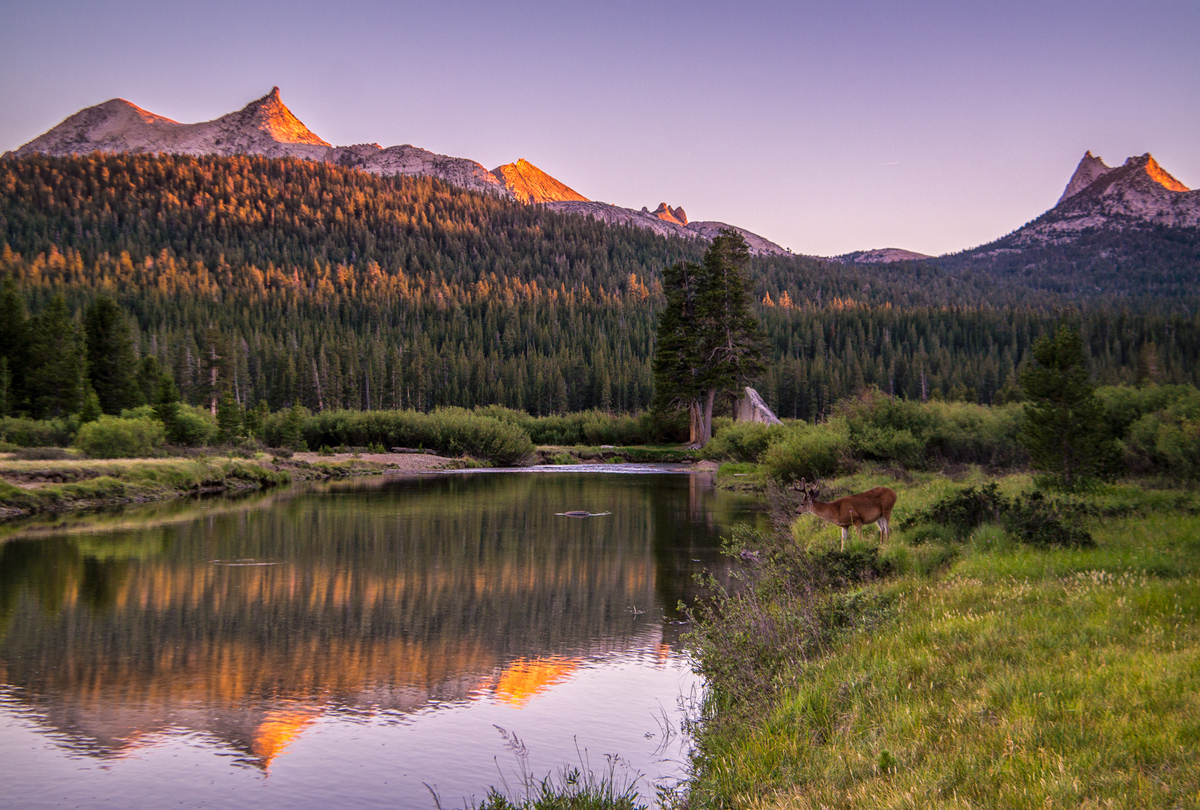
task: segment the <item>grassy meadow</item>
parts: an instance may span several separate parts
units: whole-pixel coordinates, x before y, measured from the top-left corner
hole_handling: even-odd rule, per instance
[[[957,535],[910,522],[953,491],[992,480],[1010,498],[1034,489],[1031,476],[1016,474],[990,479],[970,468],[956,481],[927,472],[897,478],[868,471],[830,481],[827,499],[886,483],[898,492],[891,541],[881,547],[874,527],[839,551],[840,530],[809,514],[796,519],[784,537],[740,537],[730,550],[755,549],[763,561],[747,567],[747,585],[716,612],[703,614],[692,643],[712,687],[704,715],[696,723],[697,753],[686,806],[739,808],[1192,807],[1200,803],[1200,495],[1186,490],[1103,484],[1084,499],[1063,499],[1058,513],[1072,516],[1070,500],[1087,500],[1080,520],[1094,544],[1079,547],[1029,546],[991,522]]]

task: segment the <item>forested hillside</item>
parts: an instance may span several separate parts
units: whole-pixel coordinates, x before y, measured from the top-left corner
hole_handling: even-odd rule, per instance
[[[185,399],[198,404],[228,390],[246,407],[264,401],[277,410],[298,400],[313,410],[501,404],[539,414],[597,408],[628,412],[647,408],[653,394],[650,365],[664,266],[702,256],[706,242],[672,239],[452,188],[428,178],[384,178],[323,164],[285,159],[99,156],[0,160],[0,276],[11,276],[27,313],[41,313],[57,293],[76,314],[102,294],[113,297],[135,324],[137,350],[170,369]],[[1092,371],[1100,382],[1132,382],[1139,368],[1165,382],[1200,382],[1200,318],[1191,299],[1067,294],[1000,281],[985,273],[950,273],[932,264],[846,265],[803,257],[755,259],[750,266],[758,312],[772,349],[759,389],[782,416],[812,418],[868,384],[909,398],[946,397],[991,402],[1012,386],[1033,341],[1061,318],[1060,306],[1083,304],[1068,315],[1083,329]]]

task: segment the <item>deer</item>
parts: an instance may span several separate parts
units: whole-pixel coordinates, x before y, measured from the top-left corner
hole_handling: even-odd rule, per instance
[[[793,487],[801,493],[798,514],[810,513],[841,528],[841,550],[849,534],[850,527],[854,526],[861,542],[863,525],[877,523],[881,532],[881,538],[885,543],[890,537],[890,516],[897,499],[896,493],[888,487],[877,487],[862,493],[846,496],[828,503],[816,500],[817,488],[803,479]]]

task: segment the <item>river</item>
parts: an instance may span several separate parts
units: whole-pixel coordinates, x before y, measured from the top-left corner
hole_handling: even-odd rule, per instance
[[[496,786],[520,797],[522,781],[574,766],[636,784],[645,797],[686,774],[687,742],[681,723],[703,689],[678,641],[685,627],[675,606],[697,594],[696,573],[729,574],[718,540],[737,522],[756,519],[753,500],[713,489],[710,475],[632,467],[610,471],[472,472],[411,477],[389,476],[282,490],[234,500],[217,499],[4,527],[0,564],[0,807],[429,808],[470,806]]]

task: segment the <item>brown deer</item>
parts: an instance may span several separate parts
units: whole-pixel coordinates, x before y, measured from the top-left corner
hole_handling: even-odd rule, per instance
[[[810,513],[840,527],[842,531],[841,546],[843,550],[851,526],[855,527],[861,542],[863,525],[874,523],[879,525],[884,543],[890,538],[890,516],[897,499],[896,493],[888,487],[878,487],[862,493],[846,496],[826,504],[816,499],[817,488],[802,479],[795,487],[802,494],[797,513]]]

